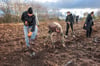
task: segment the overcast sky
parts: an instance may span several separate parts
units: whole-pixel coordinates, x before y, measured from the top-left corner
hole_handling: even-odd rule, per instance
[[[25,1],[27,4],[27,2],[31,2],[32,3],[33,1],[33,4],[36,3],[36,2],[41,4],[47,7],[56,8],[100,8],[100,0],[11,0],[14,2],[18,1],[23,2]],[[0,0],[1,1],[8,1],[6,0]]]
[[[100,0],[33,0],[44,5],[44,6],[51,7],[51,8],[99,8],[100,7]],[[28,0],[29,1],[29,0]],[[30,1],[31,1],[31,0]]]

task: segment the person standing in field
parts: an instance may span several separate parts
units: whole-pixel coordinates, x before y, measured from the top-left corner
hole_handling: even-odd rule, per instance
[[[69,37],[68,36],[69,28],[70,26],[73,34],[73,27],[74,19],[71,13],[68,11],[67,14],[67,16],[65,21],[67,25],[66,28],[66,34],[65,38]],[[75,37],[75,35],[72,36]]]
[[[35,15],[33,13],[32,7],[31,7],[29,8],[28,9],[28,10],[24,12],[23,13],[21,19],[23,21],[24,25],[24,30],[25,40],[27,48],[30,48],[30,40],[31,42],[35,40],[36,36],[37,36],[38,28],[36,24],[36,19],[37,19]]]
[[[86,19],[86,21],[84,27],[86,30],[86,37],[89,38],[91,37],[92,31],[92,27],[94,24],[93,20],[94,12],[92,12],[89,14],[88,15]]]
[[[79,16],[76,16],[76,24],[78,24]]]

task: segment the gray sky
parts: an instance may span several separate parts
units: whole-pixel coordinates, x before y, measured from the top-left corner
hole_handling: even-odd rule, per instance
[[[99,8],[100,7],[100,0],[33,0],[44,5],[44,6],[51,7],[51,8]],[[29,1],[29,0],[28,0]],[[30,1],[31,1],[31,0]]]
[[[25,1],[27,3],[27,2],[36,3],[36,2],[39,3],[47,7],[51,7],[51,8],[100,8],[100,0],[12,0],[12,2],[16,2],[19,1],[22,2]],[[0,1],[7,1],[7,0],[0,0]],[[11,0],[10,1],[11,1]]]

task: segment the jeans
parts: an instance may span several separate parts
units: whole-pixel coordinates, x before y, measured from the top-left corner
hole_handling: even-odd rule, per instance
[[[30,47],[28,34],[30,28],[31,30],[32,26],[25,26],[24,24],[24,32],[26,45],[28,47]],[[31,38],[30,39],[34,40],[37,34],[38,30],[37,26],[36,25],[35,30],[32,34]]]

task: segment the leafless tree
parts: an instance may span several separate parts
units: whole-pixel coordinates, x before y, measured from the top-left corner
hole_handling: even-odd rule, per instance
[[[97,12],[97,16],[100,17],[100,10]]]

